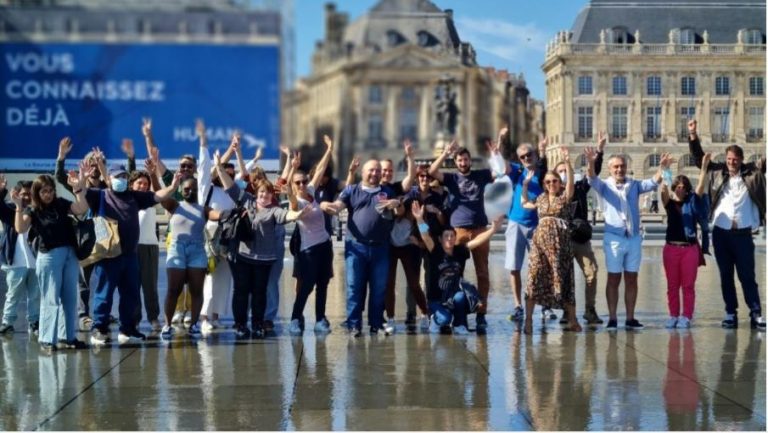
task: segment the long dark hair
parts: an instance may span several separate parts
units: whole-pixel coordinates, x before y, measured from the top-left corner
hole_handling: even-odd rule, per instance
[[[56,197],[56,187],[54,179],[49,175],[44,174],[37,177],[32,184],[31,193],[32,207],[36,209],[43,209],[46,205],[42,201],[40,197],[40,190],[45,186],[50,186],[53,190],[53,194],[54,200]]]
[[[686,194],[686,196],[692,192],[693,188],[690,180],[687,176],[683,175],[679,175],[674,178],[671,186],[671,190],[674,191],[679,184],[683,184]],[[686,197],[678,197],[678,199],[683,199]]]

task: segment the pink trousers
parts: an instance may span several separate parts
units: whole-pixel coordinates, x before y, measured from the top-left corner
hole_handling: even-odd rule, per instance
[[[663,263],[667,279],[667,294],[669,313],[671,317],[676,317],[680,316],[680,293],[682,288],[682,296],[683,300],[682,315],[692,320],[695,302],[695,284],[699,262],[699,248],[698,244],[683,246],[666,244],[663,249]]]

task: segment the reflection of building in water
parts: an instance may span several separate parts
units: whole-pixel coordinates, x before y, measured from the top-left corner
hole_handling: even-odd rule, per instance
[[[468,42],[462,41],[454,25],[452,10],[442,10],[430,1],[381,0],[366,14],[350,23],[347,14],[338,12],[333,4],[326,5],[324,40],[318,42],[312,58],[312,73],[298,81],[296,87],[285,95],[283,109],[283,142],[307,147],[305,154],[319,157],[323,150],[322,135],[327,133],[338,142],[336,160],[339,166],[346,167],[354,154],[399,160],[403,159],[401,142],[407,138],[414,142],[418,159],[432,157],[436,143],[454,136],[476,156],[484,153],[484,140],[495,137],[501,125],[511,124],[513,142],[534,141],[542,126],[543,113],[538,103],[531,99],[522,76],[479,66],[476,61],[474,47]]]
[[[598,131],[607,131],[610,136],[609,152],[628,155],[629,168],[638,179],[648,177],[657,170],[661,152],[670,152],[679,161],[675,171],[698,177],[687,147],[687,120],[697,118],[703,146],[714,153],[716,160],[721,159],[726,146],[735,143],[744,147],[746,160],[756,160],[765,153],[765,120],[766,4],[764,0],[728,0],[706,1],[672,0],[645,0],[633,2],[619,2],[611,0],[591,0],[576,18],[570,31],[559,32],[547,48],[543,70],[546,75],[546,130],[552,144],[549,157],[554,158],[560,145],[570,146],[572,155],[586,144],[595,140]],[[586,164],[580,158],[576,169]]]

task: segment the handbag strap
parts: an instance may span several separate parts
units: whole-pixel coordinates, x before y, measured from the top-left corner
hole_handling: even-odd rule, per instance
[[[103,217],[104,217],[104,213],[105,197],[106,193],[102,188],[99,192],[100,196],[100,203],[99,207],[98,216]]]

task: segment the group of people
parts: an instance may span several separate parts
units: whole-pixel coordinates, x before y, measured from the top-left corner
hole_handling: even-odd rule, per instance
[[[411,143],[403,143],[407,172],[403,181],[393,181],[394,165],[390,160],[370,160],[362,164],[361,181],[354,182],[361,163],[355,157],[343,183],[331,176],[333,141],[325,135],[325,152],[316,165],[306,172],[300,153],[283,147],[287,163],[274,185],[259,166],[260,152],[246,162],[236,133],[226,153],[210,155],[203,121],[196,122],[200,156],[183,155],[176,173],[165,166],[153,138],[151,120],[145,119],[142,128],[149,157],[137,171],[132,141],[121,144],[129,166],[108,163],[97,147],[80,162],[77,171],[64,172],[65,160],[73,145],[67,137],[60,142],[55,176],[41,175],[33,181],[21,181],[10,191],[11,204],[0,205],[3,233],[0,257],[8,287],[0,334],[12,332],[18,303],[26,295],[29,326],[44,351],[87,346],[76,337],[79,330],[90,330],[91,345],[109,344],[113,293],[119,291],[118,343],[139,342],[147,337],[138,330],[143,317],[167,341],[185,321],[190,336],[199,336],[221,326],[220,319],[231,305],[236,338],[263,338],[273,331],[277,313],[288,222],[297,222],[288,244],[294,259],[295,296],[288,332],[300,336],[305,330],[304,310],[311,293],[315,291],[315,333],[329,333],[332,327],[325,313],[328,283],[334,277],[331,217],[348,210],[344,249],[347,317],[342,326],[355,337],[362,334],[364,309],[371,335],[394,333],[397,263],[402,263],[407,285],[406,325],[434,332],[468,334],[468,315],[475,314],[476,333],[487,332],[490,239],[507,218],[505,263],[516,304],[509,319],[521,322],[524,333],[532,333],[533,308],[538,304],[546,311],[563,310],[561,321],[569,331],[581,331],[576,310],[574,258],[585,276],[584,322],[590,326],[604,323],[595,310],[598,266],[592,249],[587,194],[594,189],[605,221],[603,244],[607,274],[608,331],[618,328],[619,284],[624,279],[627,330],[644,328],[635,315],[642,247],[639,196],[659,189],[668,220],[663,258],[668,284],[669,327],[690,328],[694,310],[696,272],[709,248],[709,221],[714,224],[712,236],[726,312],[722,327],[738,327],[734,268],[740,279],[753,328],[765,329],[754,269],[753,231],[765,222],[765,159],[745,164],[740,146],[728,146],[724,164],[702,151],[694,119],[689,123],[690,151],[701,170],[696,188],[686,176],[669,177],[670,155],[662,154],[654,177],[638,181],[627,176],[627,161],[620,155],[607,158],[609,177],[599,178],[607,138],[601,132],[596,148],[586,147],[587,176],[576,179],[568,150],[561,150],[553,171],[548,168],[545,138],[536,148],[526,143],[518,145],[510,161],[503,161],[500,148],[507,137],[506,127],[488,147],[489,157],[504,164],[473,171],[470,151],[452,142],[431,165],[416,166]],[[81,267],[77,254],[79,220],[102,217],[115,223],[119,246],[112,254]],[[159,242],[156,208],[159,203],[170,215],[166,237],[167,294],[163,303],[164,325],[158,296]],[[510,184],[511,204],[507,213],[489,221],[483,196],[487,186],[502,181]],[[476,285],[465,278],[464,267],[470,256],[474,262]],[[56,196],[56,182],[72,192],[75,201]],[[521,273],[526,254],[530,255],[527,281],[523,284]],[[456,172],[444,172],[443,165],[452,156]],[[0,195],[7,196],[6,179],[0,175]],[[280,206],[278,195],[287,198],[287,209]]]

